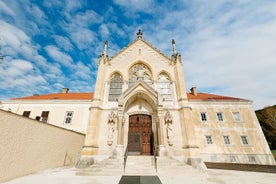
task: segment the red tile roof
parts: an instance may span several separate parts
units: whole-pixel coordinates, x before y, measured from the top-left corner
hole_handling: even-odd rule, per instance
[[[93,98],[93,93],[54,93],[52,94],[37,95],[18,98],[14,98],[13,100],[92,100]],[[188,100],[244,100],[244,99],[232,97],[216,95],[214,94],[201,93],[197,93],[197,96],[196,96],[191,93],[187,93]]]
[[[52,94],[36,95],[30,96],[19,98],[15,98],[12,100],[92,100],[93,98],[93,93],[54,93]]]
[[[201,93],[197,93],[197,96],[196,96],[191,93],[187,93],[187,96],[189,100],[244,100],[244,99],[232,97],[226,96],[222,96],[213,94]]]

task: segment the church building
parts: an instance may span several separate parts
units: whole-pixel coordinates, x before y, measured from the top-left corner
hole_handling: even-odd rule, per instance
[[[259,164],[276,164],[252,107],[252,101],[239,98],[197,92],[196,87],[191,87],[190,91],[186,91],[181,55],[177,52],[175,40],[172,40],[172,56],[168,57],[142,38],[143,34],[140,29],[137,34],[137,38],[126,47],[112,57],[108,57],[108,41],[105,42],[103,51],[98,62],[98,70],[94,93],[71,93],[66,90],[62,93],[39,95],[8,100],[2,102],[2,108],[23,115],[34,118],[41,120],[47,115],[48,123],[86,133],[86,139],[81,153],[80,164],[87,165],[111,157],[123,157],[126,151],[131,155],[156,155],[160,157],[168,157],[194,165],[206,162],[246,163]]]
[[[142,38],[142,33],[140,29],[137,34],[137,39],[110,59],[108,55],[108,43],[105,42],[104,50],[99,59],[99,65],[93,100],[90,110],[90,118],[87,128],[86,140],[82,152],[82,160],[96,159],[103,155],[110,156],[115,155],[122,156],[126,150],[132,155],[153,155],[156,150],[157,156],[167,156],[190,163],[196,163],[201,161],[255,163],[272,164],[274,161],[253,109],[251,101],[242,99],[197,92],[194,86],[188,94],[186,90],[181,56],[177,51],[175,41],[172,39],[172,57],[166,56]]]

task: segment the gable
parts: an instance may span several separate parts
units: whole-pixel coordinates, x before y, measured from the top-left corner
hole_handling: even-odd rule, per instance
[[[171,76],[173,76],[173,67],[172,67],[170,58],[155,48],[147,42],[144,40],[140,39],[136,39],[135,41],[130,44],[124,49],[119,52],[113,57],[109,60],[110,64],[106,69],[108,75],[115,71],[119,71],[123,74],[123,78],[124,80],[128,80],[128,73],[130,68],[134,65],[138,63],[142,63],[152,70],[153,80],[157,80],[157,76],[163,71],[165,71]]]

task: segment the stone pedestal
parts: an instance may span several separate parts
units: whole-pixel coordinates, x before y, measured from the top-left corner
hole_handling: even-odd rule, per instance
[[[162,157],[163,156],[167,156],[168,154],[165,146],[164,145],[160,145],[157,147],[158,155],[158,156]]]
[[[113,156],[118,158],[119,157],[123,157],[124,155],[124,147],[125,146],[121,145],[118,144],[115,149],[113,153]]]
[[[205,170],[206,168],[206,166],[202,160],[200,156],[200,151],[198,146],[197,146],[186,145],[182,147],[183,149],[183,153],[187,164],[192,166],[193,167],[198,169]]]

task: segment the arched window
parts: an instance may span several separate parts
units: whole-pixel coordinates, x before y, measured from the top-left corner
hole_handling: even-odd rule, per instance
[[[117,73],[115,73],[112,77],[111,79],[109,92],[109,96],[108,100],[111,101],[116,101],[119,96],[121,95],[122,91],[122,87],[123,83],[121,75]]]
[[[150,69],[145,65],[141,63],[138,63],[131,67],[129,71],[129,87],[135,84],[139,79],[144,81],[146,83],[151,86],[152,84],[152,75]]]
[[[165,101],[171,101],[172,99],[172,89],[171,82],[167,74],[163,73],[161,73],[158,78],[157,83],[157,90],[163,97]]]

